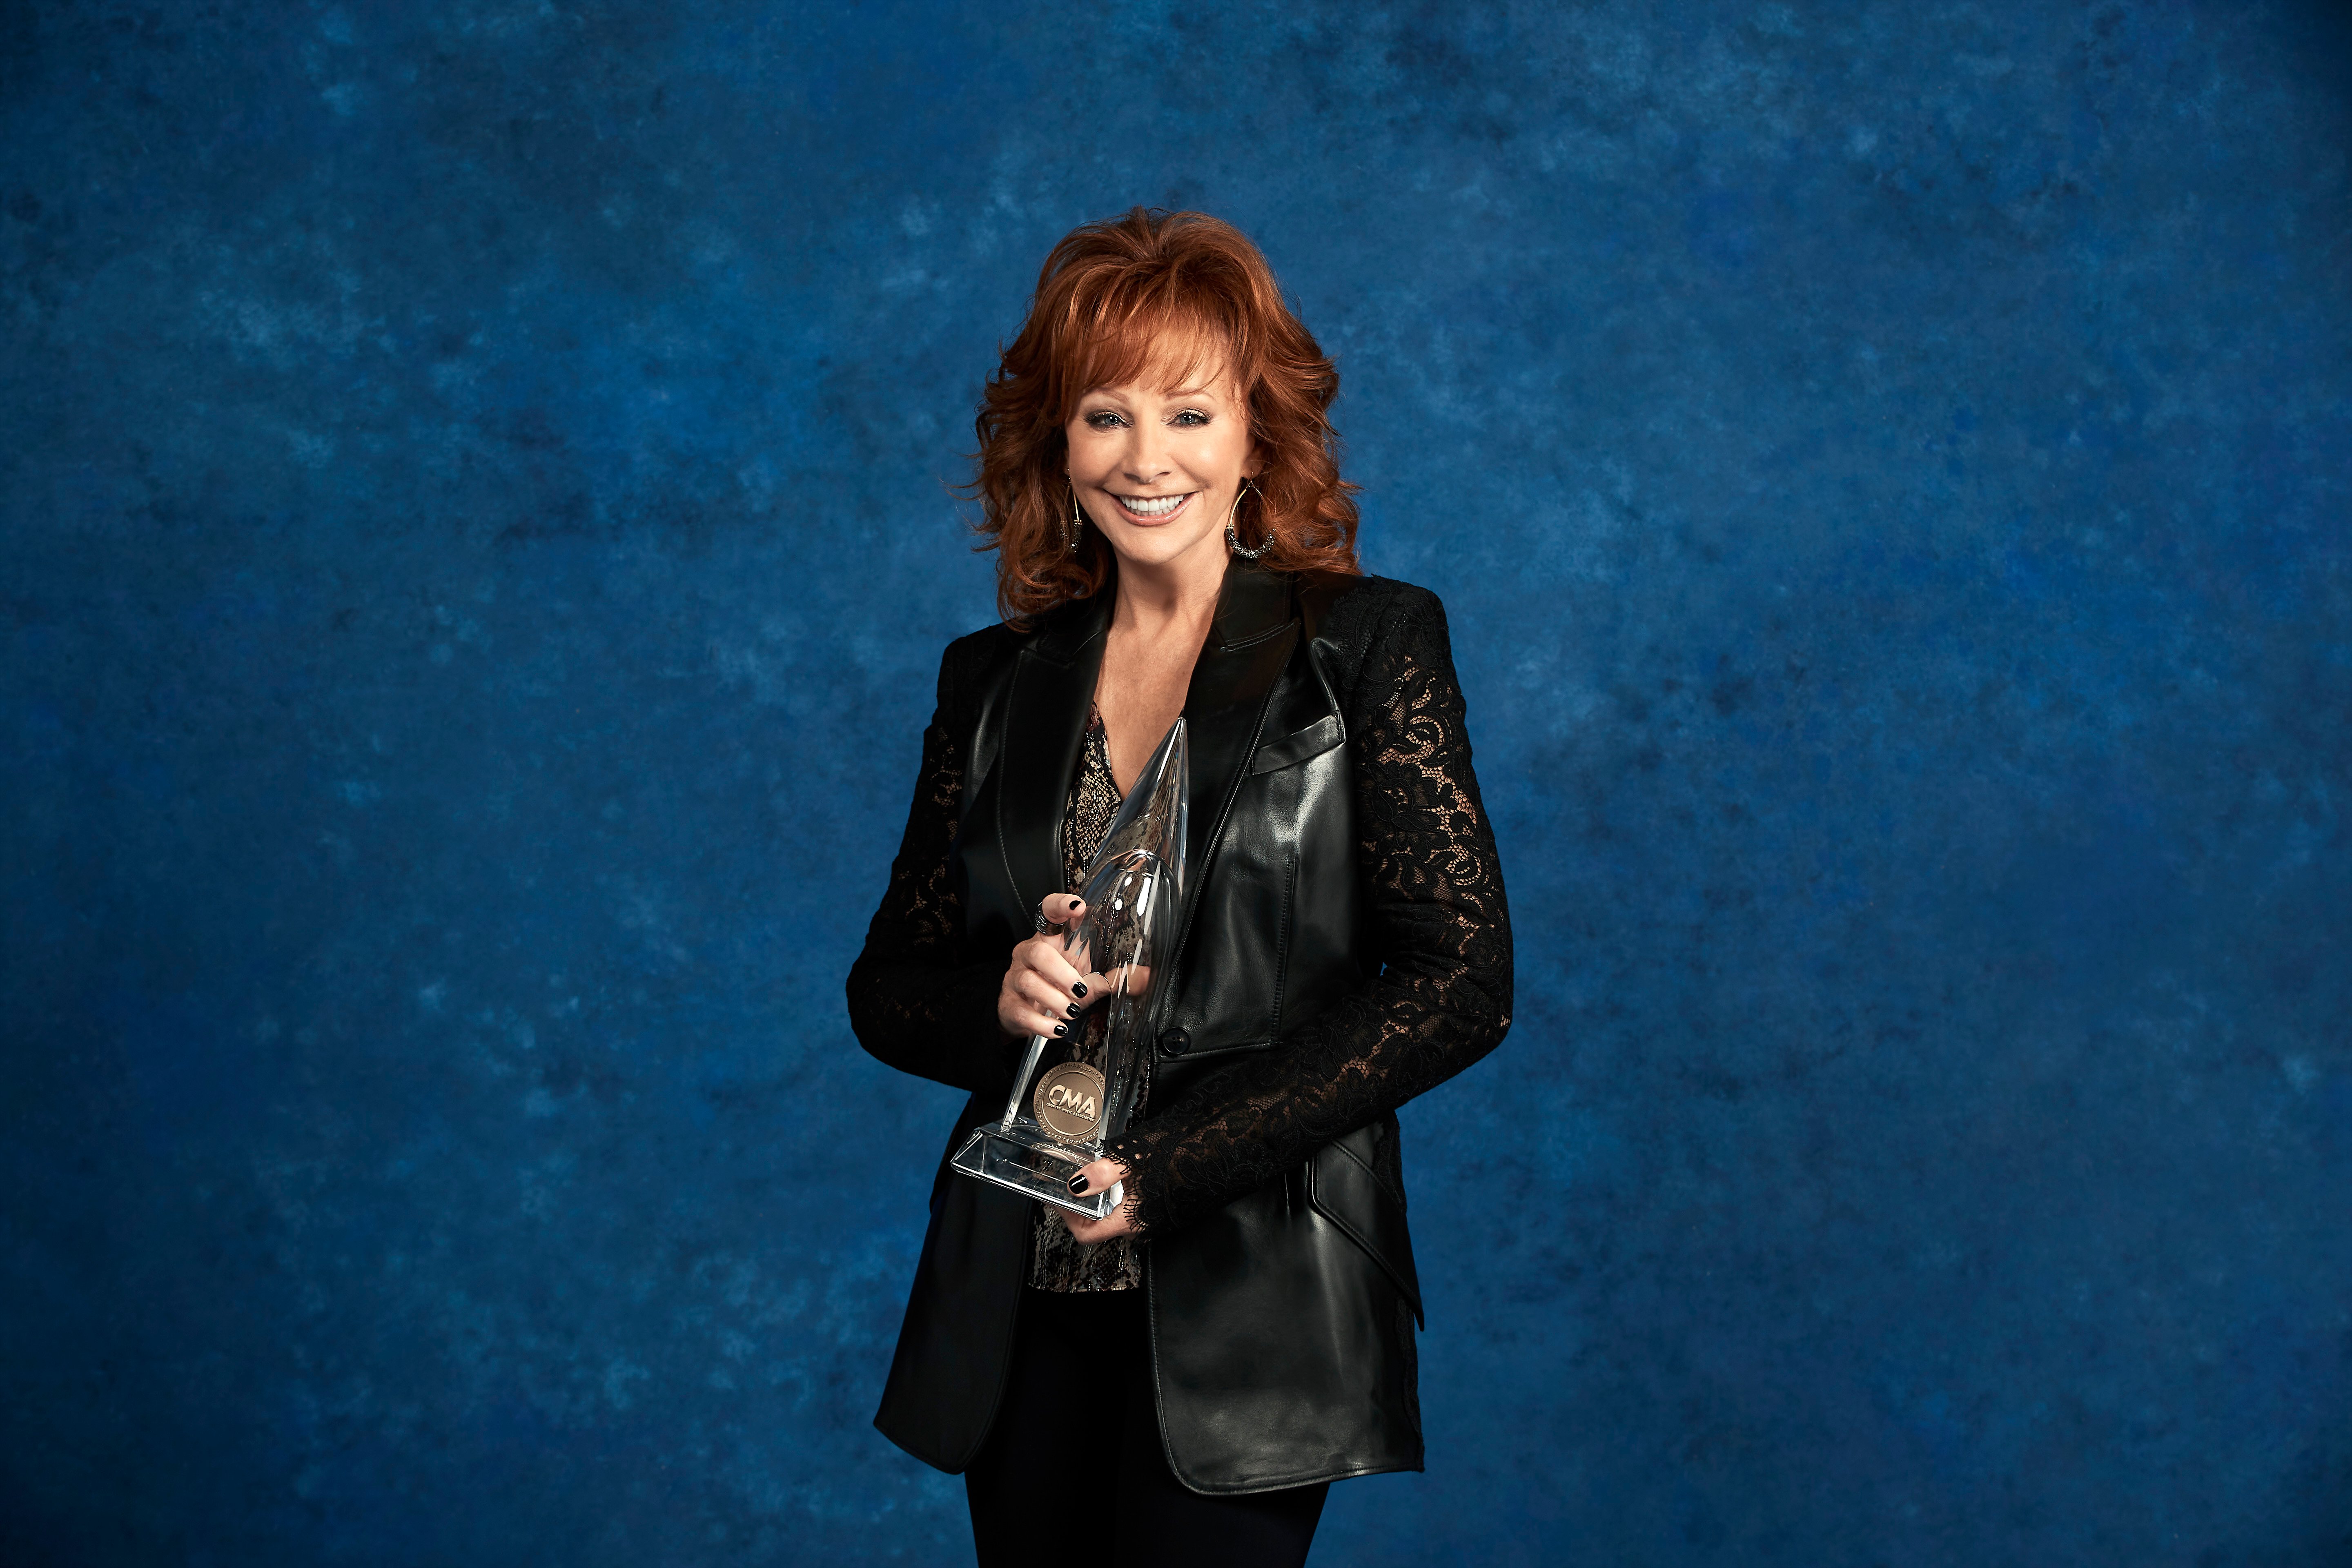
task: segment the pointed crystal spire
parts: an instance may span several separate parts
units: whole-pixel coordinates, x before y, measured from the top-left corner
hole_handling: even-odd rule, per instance
[[[1181,901],[1188,818],[1189,746],[1184,719],[1178,717],[1127,794],[1119,810],[1107,830],[1086,878],[1088,889],[1114,865],[1143,865],[1136,857],[1144,856],[1170,878],[1168,892]],[[1091,905],[1095,900],[1082,890]]]

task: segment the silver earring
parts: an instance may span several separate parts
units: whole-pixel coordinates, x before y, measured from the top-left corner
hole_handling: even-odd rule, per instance
[[[1235,522],[1243,494],[1248,492],[1257,492],[1263,503],[1263,492],[1258,490],[1254,479],[1245,478],[1243,487],[1238,490],[1229,516],[1225,534],[1230,552],[1235,556],[1247,561],[1256,561],[1271,548],[1273,538],[1269,528],[1264,542],[1255,549],[1244,549],[1239,541]]]
[[[1066,522],[1066,543],[1069,551],[1075,552],[1078,547],[1084,522],[1074,484],[1071,489],[1071,516]]]

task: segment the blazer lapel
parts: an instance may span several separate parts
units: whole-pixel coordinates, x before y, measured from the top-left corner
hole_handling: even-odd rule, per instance
[[[1100,665],[1110,596],[1105,592],[1057,614],[1019,654],[1005,705],[995,826],[1003,869],[1024,918],[1034,917],[1041,900],[1063,888],[1062,816]]]
[[[1297,644],[1298,626],[1286,578],[1234,557],[1229,561],[1214,623],[1193,672],[1184,710],[1190,749],[1186,900],[1179,931],[1189,931],[1192,908],[1223,833],[1234,800],[1259,740],[1267,701]]]

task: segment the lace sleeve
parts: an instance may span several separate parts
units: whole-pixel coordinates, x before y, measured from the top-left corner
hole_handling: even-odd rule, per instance
[[[1513,953],[1500,868],[1475,777],[1442,607],[1433,595],[1414,595],[1391,611],[1370,637],[1349,714],[1360,831],[1358,856],[1381,973],[1317,1015],[1276,1047],[1205,1077],[1112,1145],[1129,1167],[1129,1212],[1144,1233],[1181,1227],[1297,1164],[1326,1142],[1366,1124],[1467,1067],[1498,1045],[1509,1025]]]
[[[959,965],[964,909],[950,867],[961,807],[964,759],[951,726],[954,697],[949,660],[943,661],[938,710],[924,734],[920,769],[908,818],[879,908],[871,920],[863,949],[848,972],[846,989],[851,1026],[864,1048],[888,1066],[971,1091],[1002,1092],[1008,1087],[1017,1047],[1003,1032],[994,1009],[1005,966],[997,961]]]

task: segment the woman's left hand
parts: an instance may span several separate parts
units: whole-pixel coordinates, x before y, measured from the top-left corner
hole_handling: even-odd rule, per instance
[[[1099,1220],[1089,1220],[1069,1210],[1056,1210],[1075,1239],[1087,1247],[1134,1233],[1135,1227],[1123,1203]],[[1129,1171],[1122,1162],[1108,1157],[1085,1165],[1072,1180],[1073,1195],[1102,1191],[1125,1179]]]

